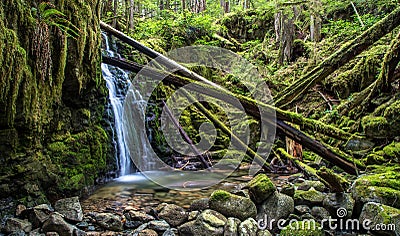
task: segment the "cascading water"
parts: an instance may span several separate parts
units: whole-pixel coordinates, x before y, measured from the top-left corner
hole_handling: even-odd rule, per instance
[[[118,68],[113,67],[103,63],[101,65],[103,77],[106,81],[106,85],[109,91],[109,101],[113,117],[113,122],[112,126],[113,134],[113,140],[115,151],[115,156],[118,164],[120,175],[126,175],[132,173],[133,169],[132,162],[130,158],[128,148],[127,148],[124,136],[123,119],[123,107],[126,94],[131,84],[129,78],[129,74],[122,70]],[[103,52],[108,56],[119,56],[115,52],[110,49],[109,37],[105,34],[103,34],[105,49]]]

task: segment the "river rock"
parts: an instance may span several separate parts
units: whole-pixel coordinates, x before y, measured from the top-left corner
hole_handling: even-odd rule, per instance
[[[138,221],[143,222],[145,223],[156,219],[152,216],[143,212],[138,211],[134,211],[132,210],[124,214],[125,218],[130,221]]]
[[[324,236],[325,234],[324,230],[320,229],[320,225],[318,223],[307,221],[300,221],[296,222],[293,222],[287,226],[282,229],[279,235],[282,236],[296,236],[294,235],[303,236]]]
[[[162,235],[163,236],[176,236],[177,234],[177,229],[173,228],[175,229],[169,229],[165,231]]]
[[[300,190],[296,190],[295,192],[294,199],[296,205],[307,205],[311,207],[315,206],[316,205],[322,206],[322,203],[325,198],[325,194],[316,190],[313,188],[312,188],[307,191]]]
[[[240,224],[238,228],[238,230],[239,236],[255,236],[257,233],[258,229],[258,225],[256,221],[252,218],[248,218],[250,219],[247,219],[241,223]]]
[[[196,220],[188,222],[178,227],[179,235],[184,236],[190,236],[194,235],[199,236],[210,236],[208,235],[222,236],[224,231],[224,227],[227,221],[226,217],[219,213],[213,210],[207,210],[203,211]]]
[[[157,232],[151,229],[145,229],[141,231],[136,235],[141,236],[158,236]]]
[[[275,186],[266,174],[260,174],[256,176],[248,183],[247,187],[249,191],[250,198],[256,203],[261,203],[264,201],[276,191],[276,187]]]
[[[231,217],[229,217],[224,227],[224,236],[237,236],[238,234],[238,227],[241,222],[239,219]]]
[[[325,187],[325,186],[322,182],[318,181],[315,181],[307,180],[303,182],[299,184],[298,183],[297,190],[302,190],[307,191],[313,188],[316,190],[321,192],[324,191]]]
[[[270,228],[269,222],[271,222],[271,220],[275,220],[273,224],[272,223],[273,227],[279,219],[283,219],[287,218],[290,214],[294,212],[294,200],[290,197],[284,194],[283,194],[276,192],[271,196],[258,207],[258,211],[257,220],[262,220],[267,223],[268,223],[267,228],[267,229],[271,229]]]
[[[295,206],[295,213],[301,215],[306,213],[310,213],[311,212],[311,208],[309,206],[305,205],[299,205]]]
[[[355,181],[351,188],[352,195],[355,200],[362,203],[372,202],[383,203],[381,204],[392,206],[396,208],[400,208],[400,171],[398,170],[392,171],[388,170],[381,173],[370,175],[366,175],[362,176]]]
[[[201,211],[209,208],[209,199],[207,198],[201,198],[203,199],[198,199],[193,201],[190,206],[190,211]]]
[[[6,222],[4,227],[4,231],[7,233],[10,233],[18,231],[22,231],[27,233],[31,231],[32,229],[32,225],[29,221],[16,218],[8,218]]]
[[[235,195],[222,190],[217,190],[212,193],[209,203],[210,205],[210,209],[217,211],[228,217],[234,217],[239,219],[244,220],[251,217],[255,217],[257,212],[255,204],[248,198]]]
[[[63,215],[66,220],[74,221],[75,222],[79,222],[83,220],[83,214],[80,202],[78,197],[73,197],[69,198],[61,199],[57,201],[56,202],[54,206],[55,210]]]
[[[284,185],[283,184],[281,191],[280,189],[280,193],[285,194],[291,197],[293,197],[295,192],[295,188],[294,184],[288,183]]]
[[[45,233],[50,232],[56,232],[61,236],[70,236],[74,234],[77,230],[77,228],[70,224],[65,221],[62,215],[56,212],[52,213],[49,217],[44,223],[42,227],[42,231]]]
[[[154,230],[158,232],[163,232],[169,229],[170,227],[170,225],[164,220],[153,220],[148,223],[148,228]]]
[[[27,209],[20,215],[24,218],[27,218],[32,224],[33,228],[38,228],[42,226],[45,221],[49,218],[49,216],[53,211],[53,210],[50,206],[46,204],[41,204],[43,205],[39,205],[32,208]]]
[[[100,213],[95,216],[95,219],[98,225],[105,229],[115,231],[121,231],[123,226],[123,225],[122,221],[120,217],[111,213]]]
[[[328,193],[323,202],[323,204],[324,208],[328,210],[331,216],[335,218],[337,217],[337,213],[338,209],[346,209],[347,213],[345,217],[346,219],[351,218],[355,202],[354,200],[349,193],[330,193],[329,195]]]
[[[388,227],[392,227],[391,229],[379,230],[371,229],[371,232],[375,235],[390,235],[397,236],[400,228],[400,209],[398,209],[378,203],[370,202],[364,205],[363,209],[359,218],[360,225],[368,221],[371,223],[366,225],[370,227],[378,225]]]
[[[319,222],[323,221],[321,220],[326,220],[330,218],[330,214],[325,208],[317,206],[316,206],[311,209],[311,215]]]
[[[272,236],[272,235],[269,231],[265,229],[266,230],[260,230],[257,232],[257,236]]]
[[[166,204],[168,205],[164,205],[160,213],[158,214],[159,218],[164,219],[169,224],[174,227],[178,226],[187,221],[188,217],[188,215],[186,211],[181,207],[173,204]]]

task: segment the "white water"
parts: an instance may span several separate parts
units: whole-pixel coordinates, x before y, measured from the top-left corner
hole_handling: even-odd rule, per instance
[[[125,97],[128,89],[131,83],[129,79],[129,74],[121,69],[110,66],[106,64],[102,63],[101,65],[103,77],[106,81],[106,85],[109,91],[109,99],[114,119],[113,118],[114,122],[112,126],[113,134],[113,142],[115,150],[115,157],[117,161],[120,175],[126,175],[132,173],[133,168],[128,149],[124,138],[123,117],[123,109]],[[105,54],[112,57],[116,55],[110,48],[108,36],[103,34],[105,45]]]

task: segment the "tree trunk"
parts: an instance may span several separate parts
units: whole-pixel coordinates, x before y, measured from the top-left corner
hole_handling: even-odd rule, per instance
[[[280,107],[286,106],[293,102],[297,98],[306,91],[307,91],[317,83],[324,79],[337,69],[339,68],[354,58],[370,46],[375,42],[398,26],[400,25],[400,6],[383,19],[378,22],[351,42],[347,43],[340,49],[318,65],[318,66],[306,74],[296,81],[290,86],[275,96],[275,104]]]
[[[129,0],[130,5],[129,8],[129,18],[128,33],[133,32],[134,28],[134,0]]]
[[[117,22],[118,6],[118,0],[114,0],[113,12],[113,16],[112,25],[114,28],[117,28]]]
[[[281,10],[279,12],[275,14],[275,28],[276,40],[279,44],[278,64],[282,65],[286,62],[289,62],[291,58],[292,54],[292,47],[294,39],[295,32],[294,31],[294,23],[293,18],[289,18],[284,12],[285,11]]]

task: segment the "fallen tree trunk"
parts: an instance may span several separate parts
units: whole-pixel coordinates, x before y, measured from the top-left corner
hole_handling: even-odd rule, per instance
[[[338,166],[348,173],[353,174],[357,173],[355,166],[345,158],[343,156],[335,154],[335,152],[327,148],[317,141],[309,137],[301,131],[294,128],[285,123],[280,119],[283,117],[289,120],[297,120],[291,118],[292,115],[295,118],[299,116],[298,114],[292,114],[289,115],[285,112],[272,106],[259,102],[243,96],[234,94],[231,92],[218,86],[215,86],[192,80],[184,77],[171,74],[140,65],[136,63],[132,63],[113,58],[103,57],[103,62],[117,67],[135,72],[139,72],[140,70],[141,75],[150,77],[159,80],[163,80],[164,83],[180,86],[191,84],[191,89],[197,92],[208,95],[212,97],[219,97],[224,96],[224,101],[236,106],[237,106],[236,99],[238,99],[247,113],[258,119],[262,119],[269,124],[274,124],[274,121],[260,116],[259,107],[260,107],[266,110],[271,109],[275,109],[277,113],[277,119],[276,124],[278,129],[282,131],[286,135],[310,150],[316,153],[333,164]]]
[[[337,69],[339,68],[354,58],[382,37],[387,34],[400,25],[400,7],[394,10],[394,11],[374,25],[355,39],[347,43],[336,52],[322,62],[315,68],[303,76],[281,92],[275,96],[275,104],[279,107],[284,107],[288,105],[306,91],[308,90],[317,83],[324,79]]]

